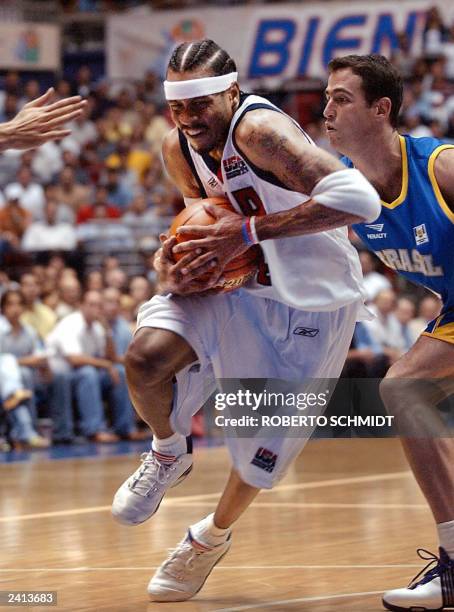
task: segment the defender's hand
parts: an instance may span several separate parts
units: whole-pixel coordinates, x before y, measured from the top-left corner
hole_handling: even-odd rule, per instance
[[[70,97],[48,104],[54,94],[54,89],[50,87],[44,95],[26,104],[12,120],[1,126],[2,143],[2,149],[11,148],[23,149],[34,148],[50,140],[62,139],[72,131],[64,127],[65,124],[81,115],[86,105],[86,101],[79,96]]]

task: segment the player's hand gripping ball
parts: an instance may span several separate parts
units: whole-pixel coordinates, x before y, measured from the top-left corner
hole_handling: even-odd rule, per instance
[[[231,260],[224,269],[222,274],[224,281],[220,284],[215,286],[216,292],[228,292],[237,289],[253,278],[256,273],[260,258],[260,248],[253,246],[239,256]],[[177,242],[181,243],[198,237],[187,234],[183,236],[176,233],[178,228],[185,225],[213,225],[217,220],[207,212],[202,204],[206,203],[218,206],[232,212],[237,213],[227,198],[221,197],[211,197],[192,204],[186,208],[176,216],[172,223],[170,230],[170,234],[176,237]],[[174,254],[174,257],[177,262],[185,253]],[[209,276],[208,272],[198,277],[202,279]]]

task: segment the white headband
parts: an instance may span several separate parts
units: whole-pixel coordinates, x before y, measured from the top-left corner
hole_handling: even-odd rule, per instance
[[[167,100],[179,100],[200,97],[215,94],[227,90],[233,83],[237,81],[238,75],[237,71],[228,74],[219,76],[202,78],[183,81],[164,81],[164,86],[165,96]]]

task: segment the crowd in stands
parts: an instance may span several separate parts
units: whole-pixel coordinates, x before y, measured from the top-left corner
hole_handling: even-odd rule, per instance
[[[0,451],[7,437],[11,446],[35,448],[87,439],[103,442],[140,438],[147,434],[137,422],[127,394],[123,358],[132,333],[137,310],[155,292],[152,259],[159,242],[158,237],[182,206],[181,198],[163,171],[160,153],[162,139],[171,126],[160,83],[151,70],[139,82],[121,83],[93,80],[89,66],[81,66],[73,82],[62,78],[55,85],[57,98],[79,93],[89,100],[85,115],[73,123],[71,136],[27,152],[7,151],[0,156]],[[369,303],[378,317],[373,321],[358,323],[344,376],[383,376],[387,368],[409,348],[428,322],[440,313],[440,302],[436,296],[417,292],[386,269],[358,243]],[[393,58],[406,80],[400,131],[418,136],[430,135],[454,141],[454,24],[444,24],[436,8],[428,11],[422,57],[411,55],[405,35],[400,35],[400,45]],[[11,71],[5,74],[0,91],[0,121],[10,120],[25,102],[41,94],[38,80],[22,81],[19,73]],[[321,146],[328,148],[319,108],[314,110],[313,121],[304,126]],[[117,252],[121,248],[138,253],[139,269],[133,271],[122,265]],[[53,420],[52,439],[40,435],[38,424],[43,416]],[[95,246],[94,259],[87,260],[88,246]]]

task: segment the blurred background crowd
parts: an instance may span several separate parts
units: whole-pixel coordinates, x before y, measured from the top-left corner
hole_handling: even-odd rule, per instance
[[[120,439],[137,440],[149,435],[135,417],[127,392],[122,360],[133,332],[137,311],[156,291],[152,260],[159,243],[159,234],[166,231],[173,216],[182,208],[182,200],[162,169],[161,142],[171,125],[159,78],[150,68],[139,81],[111,82],[103,75],[95,77],[89,65],[82,65],[55,82],[56,97],[79,93],[89,101],[85,115],[71,125],[72,133],[67,138],[24,153],[11,149],[0,156],[0,451],[9,448],[46,448],[51,444],[68,444],[90,440],[106,444]],[[352,232],[351,237],[360,254],[369,302],[378,317],[373,321],[358,324],[343,376],[383,376],[388,366],[411,346],[430,320],[440,313],[438,297],[418,289],[398,278],[367,251]],[[436,137],[454,143],[454,23],[444,23],[436,7],[427,11],[423,55],[411,55],[405,34],[401,34],[393,59],[406,81],[400,129],[405,134]],[[310,90],[271,93],[274,98],[302,124],[320,146],[329,149],[323,126],[323,83]],[[26,102],[38,96],[47,85],[38,76],[5,71],[0,83],[0,121],[9,121]],[[126,3],[81,0],[61,3],[64,10],[96,10],[102,4],[114,9],[124,8]],[[150,3],[177,6],[186,3]]]

